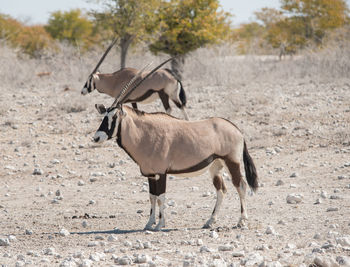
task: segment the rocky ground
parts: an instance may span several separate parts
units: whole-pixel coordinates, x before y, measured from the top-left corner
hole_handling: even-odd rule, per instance
[[[244,132],[250,153],[256,164],[260,180],[260,187],[256,194],[247,196],[249,221],[246,228],[235,227],[240,215],[239,198],[228,177],[224,174],[228,190],[215,229],[201,229],[211,213],[215,202],[215,190],[207,174],[192,178],[169,177],[167,193],[166,228],[159,232],[143,231],[149,215],[149,205],[147,180],[140,175],[138,167],[115,142],[109,141],[100,146],[93,144],[91,139],[101,120],[94,108],[95,103],[111,104],[112,99],[95,93],[84,97],[80,95],[80,82],[67,87],[48,75],[34,77],[29,83],[16,84],[9,81],[0,85],[0,180],[0,266],[102,266],[124,265],[139,266],[310,266],[350,266],[350,79],[319,82],[312,79],[291,79],[287,81],[261,81],[253,79],[244,83],[222,85],[194,83],[188,77],[184,83],[188,98],[188,113],[192,120],[213,116],[225,117],[235,123]],[[147,111],[162,110],[159,100],[155,104],[140,106]],[[175,106],[173,114],[181,117]]]

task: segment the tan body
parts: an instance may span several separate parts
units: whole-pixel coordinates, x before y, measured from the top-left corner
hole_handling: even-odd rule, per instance
[[[158,98],[160,98],[167,113],[171,113],[171,108],[168,100],[172,100],[176,106],[182,110],[184,116],[188,121],[188,116],[185,110],[186,100],[186,96],[183,88],[181,82],[176,79],[170,70],[164,69],[160,69],[155,72],[145,80],[125,99],[124,103],[132,103],[134,108],[137,108],[137,103],[149,103]],[[96,73],[91,75],[85,85],[82,91],[84,95],[96,89],[98,92],[106,94],[114,98],[121,94],[122,90],[130,80],[138,74],[139,70],[132,68],[124,68],[113,73],[108,74]],[[149,71],[143,71],[135,81],[134,83],[136,83],[150,73]]]
[[[123,147],[132,157],[140,167],[141,173],[145,175],[160,174],[170,173],[169,174],[181,173],[201,163],[211,156],[215,155],[221,158],[229,158],[231,161],[239,163],[242,156],[243,145],[244,141],[242,134],[234,125],[226,120],[219,118],[213,118],[205,120],[191,122],[180,120],[162,113],[137,115],[137,113],[129,108],[124,107],[128,115],[121,120],[121,143]]]
[[[102,105],[96,106],[100,113],[105,115],[101,125],[95,134],[94,141],[101,142],[116,137],[119,144],[139,166],[142,174],[148,178],[150,190],[151,216],[145,228],[150,230],[155,221],[155,206],[157,201],[160,207],[160,221],[156,227],[156,231],[165,226],[164,207],[167,174],[192,176],[192,174],[209,169],[215,187],[217,191],[217,201],[212,215],[204,227],[211,227],[220,208],[226,189],[225,183],[220,174],[221,168],[226,167],[239,194],[241,203],[241,218],[239,224],[243,224],[247,218],[245,203],[246,182],[242,178],[240,165],[243,160],[249,186],[255,191],[258,187],[256,170],[253,162],[249,154],[242,134],[237,127],[227,120],[220,118],[213,118],[197,121],[186,121],[178,119],[164,113],[146,113],[123,106],[108,110]]]

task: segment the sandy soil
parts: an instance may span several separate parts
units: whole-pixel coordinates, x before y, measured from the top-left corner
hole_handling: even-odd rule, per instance
[[[79,87],[67,89],[44,76],[34,78],[31,84],[23,84],[22,89],[0,84],[0,161],[0,266],[107,266],[124,264],[150,266],[305,266],[315,263],[325,266],[349,265],[350,247],[350,80],[345,80],[322,83],[304,79],[291,82],[263,82],[255,81],[227,86],[197,86],[189,81],[184,82],[188,98],[188,113],[192,120],[215,116],[225,117],[241,128],[246,138],[250,153],[256,164],[260,180],[260,187],[256,194],[247,196],[249,222],[246,228],[236,229],[240,213],[238,195],[227,176],[225,180],[228,190],[215,229],[201,229],[211,213],[215,202],[215,190],[207,174],[192,178],[169,177],[167,193],[166,228],[159,232],[142,231],[149,216],[148,181],[140,175],[138,167],[113,140],[100,146],[92,144],[91,139],[101,119],[94,109],[94,103],[110,104],[112,100],[95,92],[85,97],[81,96]],[[140,106],[147,111],[163,111],[159,100],[154,104]],[[288,204],[286,198],[293,193],[299,203]],[[172,114],[181,117],[175,106]]]

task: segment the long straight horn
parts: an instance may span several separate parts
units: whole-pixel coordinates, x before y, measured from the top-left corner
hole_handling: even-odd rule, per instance
[[[106,50],[101,58],[92,72],[92,74],[96,73],[98,69],[111,49],[115,44],[118,40],[118,37],[116,37]]]
[[[150,72],[142,79],[137,83],[122,96],[120,98],[116,103],[118,103],[122,104],[127,98],[139,85],[156,71],[164,65],[170,61],[174,59],[174,57],[168,59],[159,65]],[[125,90],[126,90],[129,88],[127,87]]]
[[[136,74],[123,88],[111,106],[111,108],[114,108],[119,102],[120,104],[120,100],[123,96],[128,88],[135,80],[141,76],[142,72],[146,70],[153,62],[150,62],[144,67],[136,73]]]

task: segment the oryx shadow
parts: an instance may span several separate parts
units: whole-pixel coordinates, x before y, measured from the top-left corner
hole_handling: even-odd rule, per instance
[[[155,234],[157,233],[168,232],[172,232],[184,230],[185,229],[172,228],[168,228],[166,229],[162,229],[159,231],[150,230],[138,229],[122,230],[124,229],[105,230],[101,230],[93,231],[95,230],[90,231],[70,232],[70,234],[83,235],[88,235],[107,234],[112,234],[121,235],[137,233],[143,233],[150,232]],[[189,230],[199,230],[202,228],[195,228],[191,229],[187,228]]]

